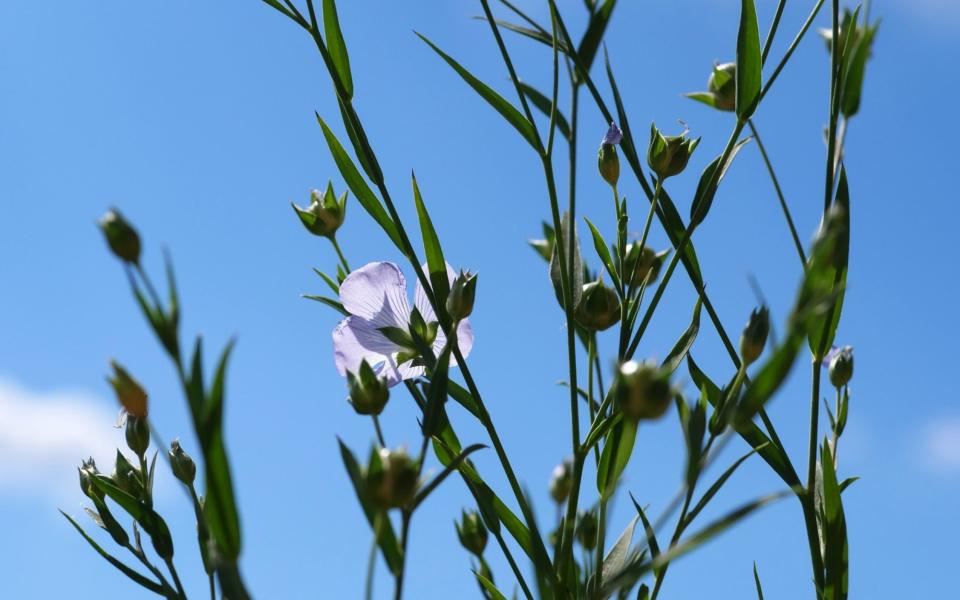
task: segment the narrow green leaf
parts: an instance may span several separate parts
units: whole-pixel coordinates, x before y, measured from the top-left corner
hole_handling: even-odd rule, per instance
[[[669,353],[662,363],[662,367],[673,373],[684,360],[691,348],[699,332],[702,301],[698,296],[695,306],[691,323]]]
[[[713,93],[705,92],[694,92],[682,94],[686,97],[704,104],[713,108],[716,108],[716,98]]]
[[[338,442],[342,459],[358,499],[372,529],[377,519],[378,510],[368,497],[366,492],[361,468],[355,457],[348,447],[338,437]],[[402,563],[402,553],[389,519],[380,518],[378,544],[389,569],[394,574],[398,573]]]
[[[303,298],[319,302],[328,306],[345,316],[350,316],[350,314],[339,301],[323,296],[304,294]]]
[[[552,36],[544,30],[530,28],[507,21],[499,19],[493,19],[498,26],[543,44],[551,48],[553,47],[553,43]],[[566,45],[563,41],[558,39],[558,50],[566,54],[568,49]],[[487,21],[486,16],[480,15],[472,18],[479,20]]]
[[[400,250],[405,254],[400,236],[395,225],[383,207],[379,199],[375,196],[338,140],[321,117],[317,113],[316,117],[335,162],[349,188],[369,215],[376,221]]]
[[[848,593],[848,541],[840,487],[837,481],[836,472],[828,442],[825,438],[821,450],[822,492],[823,498],[823,514],[825,518],[824,531],[824,565],[826,573],[824,589],[824,600],[846,600]]]
[[[534,106],[549,118],[552,111],[552,100],[535,88],[525,82],[520,82],[520,88]],[[558,107],[555,114],[555,124],[557,129],[564,138],[570,140],[570,127],[568,122]]]
[[[621,420],[619,424],[614,427],[603,448],[597,474],[597,488],[603,500],[610,497],[615,489],[620,476],[628,463],[634,446],[637,430],[637,423],[627,420]]]
[[[735,428],[737,432],[767,463],[781,478],[785,484],[791,487],[801,485],[798,475],[787,457],[776,445],[772,444],[768,436],[758,427],[750,421],[742,423],[735,423]],[[708,402],[715,407],[722,396],[722,390],[706,376],[696,364],[692,356],[688,354],[687,361],[691,378],[696,386],[700,389],[706,388]]]
[[[455,382],[450,379],[447,391],[450,397],[476,417],[480,418],[480,412],[477,404],[470,392]]]
[[[426,405],[424,409],[422,428],[424,436],[433,437],[447,419],[444,407],[447,398],[449,366],[452,348],[457,343],[454,336],[447,343],[441,352],[431,375]]]
[[[627,562],[635,527],[640,517],[637,515],[629,522],[627,526],[618,538],[604,559],[602,566],[602,579],[606,579],[623,569]]]
[[[598,230],[589,219],[585,217],[584,219],[591,231],[596,252],[611,278],[614,284],[614,289],[619,289],[619,279],[616,267],[614,263],[607,244]]]
[[[605,0],[602,6],[592,14],[590,21],[578,47],[577,52],[584,67],[588,72],[592,65],[600,44],[609,22],[616,4],[616,0]]]
[[[427,38],[421,34],[416,34],[426,43],[458,73],[470,86],[514,127],[534,149],[539,152],[540,142],[533,126],[517,109],[491,88],[478,79],[451,57],[441,50]]]
[[[571,228],[569,213],[564,212],[561,222],[561,232],[556,237],[549,269],[550,276],[553,283],[556,296],[561,308],[565,305],[562,283],[560,253],[566,256],[570,276],[567,281],[572,287],[571,291],[572,299],[572,308],[576,308],[581,298],[584,279],[584,271],[579,241],[575,225]],[[570,235],[574,235],[573,257],[568,256]]]
[[[754,0],[742,0],[740,20],[737,42],[736,61],[736,114],[742,120],[748,119],[752,115],[759,97],[762,81],[762,60],[759,30]]]
[[[339,295],[339,284],[331,278],[324,273],[318,269],[314,268],[313,270],[327,285],[333,293]]]
[[[756,562],[755,561],[753,567],[753,571],[757,592],[758,596],[758,600],[764,600],[763,592],[757,568]]]
[[[476,578],[479,583],[490,596],[494,600],[507,600],[506,596],[496,588],[494,584],[477,571],[473,571]]]
[[[690,211],[690,219],[694,226],[699,226],[705,219],[710,209],[720,183],[741,148],[748,142],[750,138],[745,138],[736,143],[726,160],[718,176],[715,176],[716,170],[723,156],[719,156],[706,167],[701,175]]]
[[[630,498],[643,524],[646,538],[646,545],[650,550],[652,559],[656,559],[660,556],[661,552],[656,536],[655,531],[647,517],[644,511],[631,492]]]
[[[473,444],[465,449],[446,465],[445,468],[417,493],[411,505],[411,511],[417,508],[450,474],[458,469],[461,463],[463,463],[471,453],[488,447],[483,444]]]
[[[431,287],[435,296],[438,310],[445,311],[446,302],[449,291],[449,280],[446,263],[438,236],[422,198],[415,175],[412,175],[412,184],[415,203],[418,215],[427,262]]]
[[[62,510],[59,511],[97,553],[134,582],[152,592],[162,596],[166,593],[161,585],[151,580],[128,566],[104,550],[96,541],[91,538],[75,520]]]
[[[848,267],[850,234],[850,201],[848,183],[845,167],[841,165],[835,202],[834,211],[839,211],[838,229],[830,263],[824,271],[823,278],[828,281],[837,282],[832,288],[837,295],[835,307],[825,315],[811,320],[808,339],[810,348],[814,355],[821,358],[833,343],[842,313]]]
[[[352,99],[353,93],[353,84],[349,60],[345,43],[340,26],[336,8],[335,0],[323,0],[323,21],[325,40],[330,57],[336,69],[337,75],[346,93],[347,99]]]
[[[742,463],[760,449],[754,448],[742,456],[729,467],[710,487],[703,495],[694,508],[688,514],[685,525],[689,526],[699,513],[703,510]]]

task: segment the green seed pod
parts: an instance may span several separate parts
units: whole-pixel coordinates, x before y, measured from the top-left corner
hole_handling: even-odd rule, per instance
[[[699,143],[700,138],[692,139],[687,138],[687,130],[676,136],[663,136],[656,126],[652,124],[647,160],[650,167],[658,176],[662,180],[682,172],[686,167],[690,157]]]
[[[84,495],[92,499],[102,499],[104,494],[92,484],[93,477],[99,473],[94,460],[91,456],[88,460],[82,462],[81,466],[78,470],[81,489]]]
[[[463,510],[460,522],[455,523],[456,530],[461,544],[466,549],[477,556],[481,556],[484,550],[488,540],[488,535],[487,530],[479,514],[475,511],[469,511]]]
[[[124,218],[117,209],[111,209],[101,218],[98,224],[111,250],[115,256],[128,263],[138,264],[141,251],[141,245],[138,233]]]
[[[751,314],[747,324],[743,330],[740,340],[740,354],[744,365],[748,366],[757,360],[763,351],[768,337],[770,325],[769,320],[769,310],[765,305],[758,309],[754,309]]]
[[[386,380],[377,376],[365,359],[361,363],[356,374],[347,371],[348,384],[350,393],[348,401],[357,413],[363,415],[379,415],[383,410],[389,398],[389,390]]]
[[[171,447],[169,451],[169,456],[173,473],[178,480],[188,486],[192,486],[195,480],[196,472],[196,465],[190,456],[181,447],[178,440],[174,439],[171,443]]]
[[[382,508],[386,509],[403,507],[410,503],[416,494],[419,484],[417,463],[411,459],[404,449],[400,448],[393,450],[383,448],[372,453],[366,476],[366,481],[371,498]]]
[[[650,362],[640,363],[634,361],[627,361],[620,366],[615,391],[617,400],[625,416],[634,421],[645,419],[656,419],[662,416],[670,406],[672,395],[669,378],[669,372]]]
[[[625,248],[624,278],[627,283],[636,286],[643,285],[645,281],[647,286],[651,285],[657,281],[665,257],[669,254],[669,250],[658,253],[649,247],[640,247],[639,243],[631,243]]]
[[[828,363],[828,372],[831,383],[838,389],[848,384],[851,379],[853,374],[854,364],[853,350],[852,346],[844,346],[844,347],[832,350],[828,355],[827,359]]]
[[[723,111],[734,111],[736,98],[736,63],[725,63],[714,66],[713,70],[708,79],[708,92],[713,95],[714,103],[714,107]]]
[[[601,142],[600,148],[598,152],[598,169],[601,176],[607,183],[613,187],[617,185],[620,173],[620,166],[618,157],[615,146],[621,142],[623,135],[621,131],[615,123],[611,123]]]
[[[570,460],[566,458],[561,464],[557,465],[553,471],[549,485],[549,492],[554,501],[558,504],[562,504],[567,498],[572,490],[573,482],[573,466]]]
[[[583,290],[581,300],[575,311],[575,319],[578,324],[591,331],[603,331],[617,323],[620,317],[620,302],[615,291],[603,285],[602,281],[598,280],[583,285]]]
[[[150,443],[150,429],[146,419],[138,417],[132,414],[126,414],[125,436],[128,447],[140,457],[143,457]]]
[[[311,233],[318,236],[333,238],[345,219],[346,203],[347,196],[346,192],[340,196],[339,200],[335,198],[332,185],[328,184],[326,191],[322,192],[315,189],[311,191],[311,203],[306,209],[301,208],[294,204],[292,206],[305,228]]]
[[[472,313],[474,304],[477,279],[478,274],[462,271],[452,284],[446,303],[447,310],[453,320],[458,321],[468,317]]]
[[[615,146],[608,144],[602,144],[598,152],[598,169],[601,176],[609,185],[613,186],[617,185],[620,173],[620,165],[618,155]]]

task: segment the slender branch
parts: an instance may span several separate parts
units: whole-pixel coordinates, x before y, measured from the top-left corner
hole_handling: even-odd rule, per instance
[[[757,130],[751,118],[748,123],[751,133],[755,140],[773,184],[799,257],[804,268],[806,264],[806,257],[791,214],[772,164]]]

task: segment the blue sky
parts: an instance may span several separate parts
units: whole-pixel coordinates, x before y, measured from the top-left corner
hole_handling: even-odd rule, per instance
[[[337,191],[344,189],[313,118],[313,110],[338,121],[332,89],[309,39],[259,2],[41,3],[14,0],[0,4],[0,174],[0,511],[5,517],[0,594],[12,598],[129,598],[138,592],[84,545],[55,509],[84,517],[74,468],[88,454],[107,466],[123,435],[112,428],[117,410],[104,379],[110,357],[122,360],[151,391],[155,424],[166,438],[181,436],[188,452],[196,448],[174,376],[129,296],[121,269],[109,255],[93,223],[109,205],[119,205],[142,230],[147,268],[159,275],[162,247],[174,255],[184,309],[183,332],[202,332],[211,355],[234,334],[239,338],[228,385],[227,428],[245,533],[244,572],[258,598],[359,597],[371,537],[340,465],[335,435],[363,454],[373,439],[368,420],[355,417],[333,365],[330,337],[337,315],[299,296],[323,289],[310,267],[334,268],[331,248],[304,232],[288,206],[331,178]],[[851,587],[856,598],[943,597],[954,575],[947,567],[960,531],[955,502],[960,486],[960,411],[954,391],[940,383],[954,369],[956,270],[952,227],[959,217],[952,176],[958,84],[948,68],[959,59],[960,10],[947,0],[874,2],[873,13],[884,20],[869,70],[862,111],[850,125],[847,154],[854,218],[849,288],[839,340],[858,349],[850,422],[841,447],[841,474],[863,477],[845,496],[851,537]],[[544,263],[525,246],[549,212],[539,164],[523,142],[411,33],[418,29],[512,99],[488,29],[469,18],[481,10],[474,2],[402,3],[340,2],[356,87],[356,101],[404,218],[414,217],[408,175],[414,168],[452,264],[481,272],[471,365],[507,447],[545,522],[553,518],[546,485],[551,470],[569,451],[567,396],[554,382],[565,376],[563,317],[553,301]],[[699,170],[723,148],[731,120],[678,96],[703,87],[712,61],[733,58],[738,2],[622,2],[606,39],[635,130],[653,120],[669,131],[682,118],[703,141],[688,174],[670,189],[684,213]],[[756,277],[781,328],[801,271],[755,146],[738,156],[707,221],[694,238],[712,297],[728,331],[738,332],[755,301],[747,277]],[[809,599],[809,567],[801,515],[795,502],[785,500],[670,569],[665,597],[750,597],[755,559],[770,598]],[[812,235],[819,218],[828,60],[822,44],[811,35],[755,116],[804,239]],[[451,479],[413,520],[408,598],[447,598],[456,590],[474,591],[467,555],[458,546],[452,522],[470,496]],[[643,428],[624,485],[657,513],[679,486],[683,444],[673,416]],[[802,363],[769,410],[799,470],[804,468],[810,369]],[[159,479],[158,503],[178,538],[177,563],[190,588],[202,590],[189,507],[169,476]],[[638,354],[663,357],[688,322],[694,291],[678,273]],[[340,238],[352,264],[401,259],[354,202]],[[779,482],[759,460],[749,461],[719,496],[710,515],[777,488]],[[579,209],[609,233],[613,226],[606,185],[586,167],[578,180]],[[413,404],[398,391],[382,420],[390,445],[417,442]],[[550,57],[539,45],[508,37],[522,77],[546,88]],[[730,377],[730,365],[706,321],[693,353],[715,380]],[[606,123],[589,105],[581,115],[581,160],[589,166]],[[773,58],[782,54],[813,2],[789,2]],[[456,410],[451,414],[464,441],[486,441],[481,429]],[[496,489],[507,490],[490,451],[475,456]],[[560,3],[577,29],[583,26],[581,1]],[[624,526],[631,515],[622,501],[614,510],[612,530]],[[500,582],[511,578],[493,547],[488,552]],[[620,190],[640,207],[640,189],[629,180]],[[392,583],[380,568],[376,596],[386,595]],[[763,31],[776,3],[760,0]],[[744,450],[738,441],[724,455],[728,463]],[[538,18],[547,14],[539,2],[524,2]],[[654,246],[669,244],[655,226]]]

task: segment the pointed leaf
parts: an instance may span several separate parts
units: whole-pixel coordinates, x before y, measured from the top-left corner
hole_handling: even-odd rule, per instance
[[[336,9],[335,0],[323,0],[323,21],[325,40],[330,57],[336,69],[336,73],[346,93],[347,101],[353,97],[353,84],[349,60],[345,43],[340,27]]]
[[[316,115],[317,120],[321,127],[326,141],[336,164],[348,186],[367,213],[380,225],[397,247],[403,252],[403,244],[395,225],[385,210],[379,199],[375,196],[338,140],[321,117]]]
[[[748,119],[752,115],[759,97],[762,79],[762,60],[759,30],[754,0],[742,0],[740,20],[737,43],[736,62],[736,114],[742,120]]]
[[[491,88],[478,79],[451,57],[445,53],[422,34],[416,34],[426,43],[458,73],[470,86],[514,127],[535,150],[539,151],[540,141],[533,126],[517,109]]]
[[[438,236],[422,198],[415,175],[412,178],[413,191],[427,262],[431,288],[436,300],[438,313],[445,313],[446,300],[449,293],[449,281],[446,264]]]
[[[662,367],[668,370],[669,373],[673,373],[684,360],[692,346],[698,334],[700,325],[700,316],[702,301],[698,296],[693,313],[693,317],[690,325],[675,345],[663,362]]]
[[[552,111],[552,100],[535,88],[524,82],[519,83],[521,89],[526,96],[536,108],[549,118]],[[557,129],[564,138],[570,140],[570,125],[558,107],[555,113],[555,122]]]

